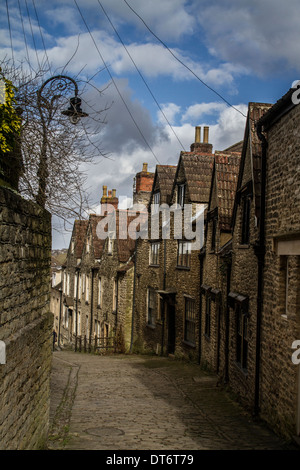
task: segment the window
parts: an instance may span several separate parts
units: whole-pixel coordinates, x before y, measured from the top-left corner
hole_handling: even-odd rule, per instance
[[[182,207],[184,206],[185,194],[185,184],[179,184],[177,187],[177,203]]]
[[[242,217],[241,238],[241,244],[249,244],[250,238],[250,215],[251,201],[251,197],[248,193],[242,196]]]
[[[78,280],[77,275],[75,272],[74,281],[74,297],[76,300],[77,296],[77,288]]]
[[[185,321],[184,336],[184,340],[194,345],[195,344],[196,336],[196,323],[195,325],[196,317],[196,313],[195,302],[194,300],[189,298],[185,298]]]
[[[214,251],[215,251],[216,247],[216,237],[217,223],[217,219],[215,216],[212,220],[212,229],[211,246],[211,250]]]
[[[118,294],[118,283],[117,279],[114,279],[113,286],[113,311],[115,312],[117,310]]]
[[[160,198],[160,194],[161,193],[157,192],[155,194],[154,192],[153,199],[153,213],[157,213],[159,210]]]
[[[206,296],[206,300],[205,319],[205,336],[210,337],[211,329],[211,299],[210,295],[208,295]]]
[[[155,316],[156,296],[156,292],[154,289],[150,288],[148,289],[147,308],[147,324],[151,326],[155,326]]]
[[[78,322],[77,331],[78,329],[77,333],[79,337],[81,334],[81,314],[82,313],[78,312]]]
[[[246,370],[247,368],[248,344],[248,316],[247,312],[243,311],[240,305],[237,305],[236,308],[237,321],[236,354],[236,360],[240,367]]]
[[[86,293],[85,299],[87,303],[89,300],[89,276],[86,276],[85,287],[85,295]]]
[[[179,241],[178,244],[177,264],[177,266],[182,267],[190,267],[191,249],[191,242],[183,241]]]
[[[113,242],[115,235],[116,234],[112,231],[110,231],[108,235],[108,254],[112,254],[113,252]]]
[[[70,293],[70,275],[68,272],[67,277],[67,286],[66,293],[69,297]]]
[[[98,304],[101,308],[102,304],[102,278],[99,278],[98,281]]]
[[[79,278],[79,289],[78,298],[81,299],[82,289],[82,276],[80,273]]]
[[[150,244],[150,257],[149,264],[152,265],[159,265],[159,256],[160,242],[155,242]]]

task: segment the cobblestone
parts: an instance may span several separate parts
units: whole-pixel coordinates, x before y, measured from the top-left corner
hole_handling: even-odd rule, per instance
[[[173,450],[299,450],[291,443],[286,443],[260,422],[254,420],[232,398],[228,392],[218,385],[216,377],[200,369],[198,365],[154,356],[117,355],[103,356],[65,351],[54,351],[51,388],[50,426],[48,448],[54,450]]]

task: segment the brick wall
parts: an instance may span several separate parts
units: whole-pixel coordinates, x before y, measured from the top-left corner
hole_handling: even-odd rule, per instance
[[[0,449],[7,450],[36,449],[41,447],[46,437],[48,428],[49,394],[53,316],[49,313],[50,295],[51,227],[51,218],[49,214],[7,189],[0,187],[0,339],[6,343],[6,364],[0,366]]]

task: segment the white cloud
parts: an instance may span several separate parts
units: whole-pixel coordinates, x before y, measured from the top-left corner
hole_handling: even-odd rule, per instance
[[[213,3],[204,0],[201,10],[196,16],[204,31],[207,44],[215,55],[221,59],[247,68],[258,74],[266,76],[271,73],[280,73],[283,65],[296,70],[300,70],[300,66],[297,60],[300,38],[300,31],[299,27],[300,13],[298,0],[291,0],[287,3],[280,0],[254,0],[250,2],[243,0],[217,0]]]

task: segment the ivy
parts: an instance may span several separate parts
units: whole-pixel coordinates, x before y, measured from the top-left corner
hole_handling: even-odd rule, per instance
[[[6,79],[3,75],[0,68],[0,151],[4,154],[13,150],[15,137],[16,135],[20,134],[21,126],[21,118],[17,113],[15,107],[16,103],[15,94],[17,90],[10,80]]]

